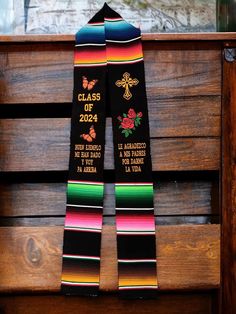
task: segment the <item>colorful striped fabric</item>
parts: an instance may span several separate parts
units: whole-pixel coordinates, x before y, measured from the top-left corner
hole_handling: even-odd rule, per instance
[[[140,31],[136,28],[129,24],[120,17],[114,18],[105,18],[103,22],[93,22],[96,16],[91,21],[76,34],[76,45],[79,49],[75,49],[75,55],[74,62],[75,66],[95,66],[111,64],[126,64],[138,62],[143,60]]]
[[[149,290],[153,289],[154,293],[157,288],[156,263],[156,258],[154,254],[155,250],[155,226],[153,202],[153,183],[118,183],[115,185],[116,205],[116,220],[117,232],[118,254],[119,291],[125,291],[125,297],[129,291],[132,296],[134,290],[142,290],[142,295],[145,295],[144,290]],[[150,290],[148,294],[150,295]]]
[[[121,296],[127,298],[145,298],[155,297],[158,288],[156,266],[156,249],[152,175],[147,105],[144,74],[143,56],[140,30],[126,22],[106,4],[76,35],[76,41],[74,59],[74,91],[72,121],[70,165],[69,178],[67,189],[67,204],[64,237],[62,276],[62,291],[66,294],[86,295],[93,296],[98,295],[100,278],[100,259],[103,201],[104,190],[103,175],[104,148],[105,142],[105,113],[109,107],[112,116],[116,181],[115,185],[117,241],[118,263],[118,288]],[[99,158],[91,157],[94,151],[99,151]],[[125,155],[141,156],[143,158],[125,158]],[[84,163],[88,160],[93,167],[85,167]],[[126,167],[125,162],[131,166]]]
[[[68,181],[67,190],[67,204],[64,234],[63,266],[62,277],[62,284],[70,294],[79,294],[81,289],[84,291],[85,287],[88,287],[88,291],[84,293],[91,295],[97,295],[97,291],[99,286],[100,258],[100,248],[102,224],[102,212],[104,184],[99,182],[73,181]]]

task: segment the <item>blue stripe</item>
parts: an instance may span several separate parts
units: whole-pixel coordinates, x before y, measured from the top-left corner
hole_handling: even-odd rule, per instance
[[[137,37],[140,36],[140,30],[123,20],[121,21],[112,22],[108,21],[105,21],[105,27],[106,39],[111,40],[123,40],[123,41],[132,39]]]
[[[91,43],[105,43],[105,32],[104,25],[99,25],[93,26],[88,24],[85,26],[76,33],[76,44],[82,44],[90,42]]]

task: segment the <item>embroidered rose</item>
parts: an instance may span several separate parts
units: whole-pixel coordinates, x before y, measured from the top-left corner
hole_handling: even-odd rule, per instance
[[[136,113],[135,113],[134,109],[130,108],[128,112],[128,116],[127,114],[128,118],[133,119],[136,117]]]
[[[137,117],[141,118],[143,116],[142,112],[139,112],[137,115]]]
[[[123,118],[122,122],[121,123],[122,128],[125,129],[132,129],[134,126],[134,121],[132,119],[128,118]]]
[[[129,108],[127,115],[126,113],[123,113],[123,117],[119,116],[117,118],[119,122],[120,123],[119,128],[123,130],[120,132],[126,136],[124,137],[127,137],[135,131],[137,127],[141,124],[142,116],[143,116],[142,112],[138,112],[137,114],[133,108]]]

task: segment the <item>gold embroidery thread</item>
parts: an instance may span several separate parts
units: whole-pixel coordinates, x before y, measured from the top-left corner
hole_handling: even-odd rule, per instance
[[[125,92],[124,92],[123,96],[126,100],[130,100],[132,97],[132,93],[130,92],[130,88],[138,84],[139,83],[138,79],[134,78],[133,80],[130,76],[130,73],[126,72],[123,74],[123,78],[121,80],[117,80],[115,84],[116,84],[116,86],[125,88]]]

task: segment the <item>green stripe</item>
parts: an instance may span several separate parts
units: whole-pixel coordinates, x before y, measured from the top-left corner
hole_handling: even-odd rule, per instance
[[[142,57],[140,58],[131,59],[121,60],[112,60],[108,59],[108,62],[115,62],[113,63],[118,62],[125,62],[132,61],[141,60],[144,58]]]
[[[72,204],[85,205],[89,205],[102,206],[103,195],[104,191],[104,184],[99,185],[95,184],[95,185],[90,184],[76,183],[68,183],[67,188],[67,196],[68,200],[67,203]]]
[[[95,64],[107,64],[107,62],[98,62],[94,63],[93,61],[92,63],[90,62],[85,63],[87,62],[81,62],[79,63],[75,63],[75,65],[80,64],[92,64],[90,65]]]
[[[120,185],[116,185],[115,188],[116,202],[117,200],[116,206],[121,208],[138,207],[145,207],[149,208],[153,207],[153,185],[126,185],[124,186]]]
[[[146,285],[142,284],[144,285],[119,285],[119,287],[140,287],[144,286],[142,287],[148,286],[155,287],[159,287],[156,285],[152,285],[150,284]]]

